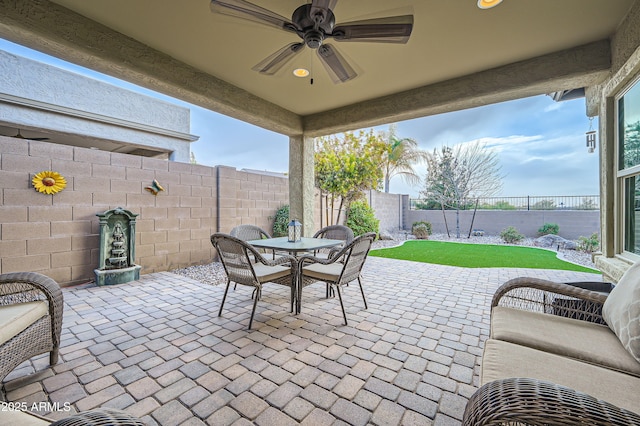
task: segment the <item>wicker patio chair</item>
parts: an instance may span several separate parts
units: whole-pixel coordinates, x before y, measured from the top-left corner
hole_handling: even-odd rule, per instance
[[[617,406],[604,400],[607,394],[596,397],[561,384],[525,376],[532,371],[524,369],[522,377],[508,377],[487,382],[477,390],[468,402],[463,418],[463,425],[567,425],[571,424],[592,425],[640,425],[640,414]],[[605,324],[602,315],[602,307],[613,287],[610,283],[596,282],[578,282],[560,283],[528,277],[522,277],[507,281],[495,292],[491,305],[493,322],[494,308],[504,307],[566,317],[586,322]],[[575,352],[567,351],[566,347],[557,348],[550,342],[552,356],[565,357],[573,362],[583,361],[578,347]],[[592,363],[603,370],[610,369],[619,373],[633,375],[624,368],[616,369],[617,365],[595,363],[594,358],[584,358],[585,366]],[[595,389],[606,385],[596,377],[592,377]],[[533,350],[544,352],[548,350],[539,341]],[[514,346],[522,343],[508,339]],[[615,359],[614,350],[602,353],[610,353]],[[559,375],[558,381],[567,380]],[[615,387],[616,383],[605,384]],[[495,361],[496,352],[491,355]],[[590,344],[587,338],[585,344]]]
[[[12,315],[22,315],[26,308],[29,312],[25,316],[31,317],[31,322],[26,328],[18,327],[11,331],[5,328],[4,333],[7,340],[0,344],[0,382],[18,365],[36,355],[50,352],[49,363],[53,366],[58,362],[63,308],[63,296],[59,286],[52,278],[33,272],[20,272],[0,274],[0,310],[4,312],[5,318],[15,326],[21,321],[11,320]]]
[[[293,311],[296,292],[295,277],[297,262],[293,256],[282,255],[273,260],[267,260],[253,247],[240,239],[221,233],[216,233],[211,236],[211,242],[217,251],[227,276],[227,283],[218,316],[222,316],[222,311],[231,282],[242,285],[249,286],[254,288],[255,297],[248,327],[250,330],[257,304],[261,296],[263,284],[270,282],[290,287],[291,311]]]
[[[20,411],[13,409],[4,402],[0,402],[0,424],[7,426],[21,426],[25,425],[36,426],[42,425],[55,426],[145,426],[144,422],[123,411],[109,408],[97,409],[76,413],[62,419],[55,421],[43,416],[38,415],[27,411]]]
[[[573,389],[552,383],[529,378],[508,378],[487,383],[478,389],[469,400],[464,413],[462,424],[466,426],[513,425],[530,425],[563,426],[575,424],[586,425],[640,425],[640,415],[626,410]]]
[[[266,238],[271,238],[271,235],[259,227],[254,225],[245,224],[243,225],[239,225],[235,227],[231,230],[230,235],[241,240],[245,241],[261,239]]]
[[[273,237],[266,231],[259,227],[254,225],[245,224],[243,225],[239,225],[235,227],[231,230],[230,235],[243,241],[257,240],[262,239],[269,239]],[[263,254],[267,253],[271,253],[273,260],[277,257],[275,250],[271,251],[264,249],[260,248],[256,248],[257,251]]]
[[[593,282],[582,282],[558,283],[536,278],[522,277],[510,280],[502,285],[493,295],[491,307],[503,306],[558,315],[591,322],[603,324],[602,311],[602,306],[612,288],[611,283]]]
[[[354,234],[350,227],[342,225],[332,225],[319,229],[313,236],[313,238],[322,238],[340,240],[346,241],[343,245],[329,249],[322,249],[314,251],[313,255],[317,257],[326,258],[330,257],[331,253],[340,250],[345,245],[350,243],[354,238]]]
[[[297,298],[298,302],[298,313],[301,309],[302,289],[315,282],[322,281],[336,289],[342,310],[345,324],[347,326],[347,318],[341,294],[340,287],[354,280],[358,281],[365,308],[368,308],[361,280],[360,275],[376,233],[367,233],[356,238],[339,251],[334,253],[327,259],[306,255],[299,258],[298,263],[299,285]]]

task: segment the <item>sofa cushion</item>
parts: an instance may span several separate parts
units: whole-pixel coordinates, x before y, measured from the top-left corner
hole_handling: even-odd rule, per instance
[[[0,306],[0,344],[4,343],[20,333],[40,318],[48,314],[48,303],[44,301],[32,301],[34,302],[19,303],[11,305],[6,305]]]
[[[603,317],[611,329],[615,332],[625,349],[630,352],[635,359],[640,363],[640,262],[636,262],[624,274],[607,298],[603,306]]]
[[[482,385],[495,380],[516,377],[525,377],[553,382],[585,393],[636,413],[640,413],[640,400],[637,396],[640,392],[640,378],[616,371],[527,347],[489,338],[485,343],[480,381]]]
[[[491,319],[491,338],[501,340],[560,355],[569,357],[635,375],[640,377],[640,363],[623,347],[615,333],[607,326],[559,316],[499,306],[492,308]]]

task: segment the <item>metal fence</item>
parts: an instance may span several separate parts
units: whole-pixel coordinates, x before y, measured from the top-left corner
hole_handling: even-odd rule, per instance
[[[461,209],[466,210],[472,210],[477,207],[480,210],[600,210],[600,195],[580,195],[578,196],[532,196],[510,197],[488,197],[470,200],[461,204]],[[440,204],[436,202],[422,199],[410,199],[410,210],[441,210]]]

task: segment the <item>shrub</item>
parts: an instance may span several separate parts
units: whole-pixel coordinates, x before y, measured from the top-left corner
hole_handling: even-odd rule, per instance
[[[430,222],[424,221],[417,221],[412,224],[412,231],[411,229],[412,234],[416,236],[416,238],[421,239],[427,239],[432,233],[432,226]]]
[[[500,236],[504,242],[511,244],[516,243],[524,239],[524,235],[518,232],[516,228],[512,226],[509,226],[501,231]]]
[[[379,231],[379,221],[375,216],[373,209],[368,205],[366,201],[353,201],[348,209],[347,218],[345,225],[351,228],[356,236],[362,235],[368,232],[375,232],[377,235]]]
[[[429,235],[431,234],[430,229],[423,223],[422,223],[415,225],[412,229],[412,234],[418,239],[428,239]]]
[[[544,223],[543,226],[538,229],[538,234],[541,236],[550,234],[557,235],[559,232],[559,225],[554,223]]]
[[[272,236],[277,237],[288,236],[289,211],[289,205],[284,205],[276,211],[275,216],[269,218],[274,220]]]
[[[577,248],[579,251],[583,251],[588,253],[592,253],[596,251],[599,247],[599,240],[598,233],[594,233],[589,237],[579,236],[577,244]]]

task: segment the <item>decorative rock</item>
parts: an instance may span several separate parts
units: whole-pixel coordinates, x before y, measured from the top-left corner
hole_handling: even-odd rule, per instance
[[[548,248],[552,248],[557,250],[561,249],[572,250],[577,250],[577,244],[573,241],[565,239],[557,235],[552,234],[548,234],[538,238],[534,240],[534,245],[540,247]]]
[[[392,240],[394,239],[392,235],[387,232],[380,232],[379,235],[379,239],[382,240]]]

